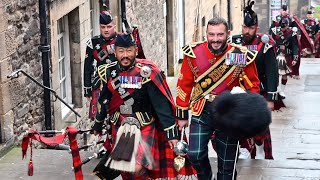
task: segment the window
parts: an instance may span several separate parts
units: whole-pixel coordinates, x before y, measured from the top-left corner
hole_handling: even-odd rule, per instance
[[[65,16],[58,20],[57,27],[58,36],[57,40],[58,46],[58,61],[59,70],[58,68],[60,91],[60,97],[66,102],[71,105],[72,101],[71,83],[70,62],[70,55],[69,38],[68,17],[69,16]],[[70,110],[62,103],[61,104],[62,118],[63,118],[68,114]]]
[[[215,4],[212,9],[213,9],[213,17],[218,16],[216,5],[217,4]]]

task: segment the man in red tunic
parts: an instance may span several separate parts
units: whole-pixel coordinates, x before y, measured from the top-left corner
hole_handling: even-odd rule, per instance
[[[177,108],[176,115],[179,120],[179,126],[182,127],[188,124],[189,112],[190,107],[192,113],[189,138],[189,149],[188,156],[198,175],[198,179],[203,180],[211,180],[213,176],[208,156],[208,143],[215,131],[216,138],[216,148],[218,156],[218,168],[217,179],[231,180],[235,176],[234,169],[238,139],[227,136],[216,128],[207,106],[213,101],[216,96],[227,90],[231,90],[233,87],[238,86],[250,91],[259,93],[259,81],[254,60],[258,53],[251,51],[244,47],[240,46],[234,46],[226,42],[229,35],[228,25],[225,19],[216,16],[207,23],[207,41],[190,45],[186,45],[183,49],[185,55],[182,64],[177,84],[177,95],[176,100]]]

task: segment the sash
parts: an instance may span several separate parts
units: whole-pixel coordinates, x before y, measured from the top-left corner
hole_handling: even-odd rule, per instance
[[[200,46],[196,46],[195,50],[194,48],[194,52],[196,55],[197,59],[200,59],[197,61],[195,61],[198,68],[201,74],[205,73],[208,68],[209,70],[210,66],[212,66],[208,60],[208,58],[206,54],[205,47],[204,48],[202,43]],[[200,60],[202,61],[199,61]]]
[[[218,94],[227,88],[227,84],[225,84],[221,83],[238,67],[236,65],[230,66],[229,64],[229,66],[225,64],[226,54],[231,52],[236,48],[232,47],[229,51],[222,56],[219,60],[200,76],[196,79],[196,83],[194,87],[193,93],[191,99],[191,104],[195,103],[214,90]]]

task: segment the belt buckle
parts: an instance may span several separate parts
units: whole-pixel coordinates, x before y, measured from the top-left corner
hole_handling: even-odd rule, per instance
[[[132,112],[132,106],[130,105],[120,105],[120,113],[123,114],[132,114],[133,110]]]

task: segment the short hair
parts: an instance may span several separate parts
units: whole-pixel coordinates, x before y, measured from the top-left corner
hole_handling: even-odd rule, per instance
[[[227,32],[229,28],[227,27],[229,27],[227,21],[223,18],[219,16],[216,16],[214,17],[208,21],[207,25],[207,29],[209,25],[215,26],[218,25],[223,24],[226,28]]]

